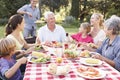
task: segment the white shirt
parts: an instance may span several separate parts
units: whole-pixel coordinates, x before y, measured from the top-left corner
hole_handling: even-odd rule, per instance
[[[41,42],[49,41],[53,41],[62,42],[64,41],[66,37],[66,33],[63,27],[58,25],[55,25],[55,28],[53,32],[48,29],[47,25],[46,25],[42,27],[38,30],[38,36]]]
[[[103,41],[106,37],[106,36],[105,32],[101,29],[93,39],[95,44],[97,44],[99,41]]]

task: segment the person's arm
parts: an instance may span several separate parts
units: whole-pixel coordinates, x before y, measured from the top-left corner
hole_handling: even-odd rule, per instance
[[[30,16],[31,18],[32,16],[33,15],[29,12],[26,11],[28,10],[26,10],[28,6],[29,5],[24,5],[24,6],[17,10],[17,13],[22,14],[26,14]]]
[[[25,64],[27,60],[28,59],[24,57],[20,59],[14,64],[14,66],[10,68],[10,69],[5,72],[5,77],[8,79],[12,77],[16,72],[19,68],[21,64]]]
[[[98,59],[99,59],[106,62],[113,67],[115,67],[115,62],[114,61],[102,56],[103,55],[98,54],[95,54],[91,57]]]

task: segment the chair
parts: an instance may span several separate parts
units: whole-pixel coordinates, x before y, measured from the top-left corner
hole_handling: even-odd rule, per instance
[[[35,43],[36,39],[36,36],[28,38],[25,38],[25,41],[28,43]]]

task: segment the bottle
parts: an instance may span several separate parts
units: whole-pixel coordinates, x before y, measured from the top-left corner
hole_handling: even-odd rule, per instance
[[[66,35],[65,42],[70,42],[69,35],[67,32]]]

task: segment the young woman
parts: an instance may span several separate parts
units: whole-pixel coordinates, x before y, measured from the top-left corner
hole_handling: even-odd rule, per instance
[[[96,13],[92,14],[90,21],[90,23],[93,27],[91,30],[90,34],[93,38],[95,45],[97,45],[99,47],[102,43],[102,42],[106,37],[106,35],[103,29],[103,15],[99,13]]]
[[[22,16],[18,14],[14,14],[16,15],[11,16],[9,20],[7,25],[6,26],[6,35],[8,38],[12,38],[16,43],[16,49],[19,50],[27,49],[26,53],[27,53],[33,50],[34,49],[30,48],[36,44],[28,44],[24,39],[22,32],[24,28],[24,20]],[[22,52],[24,53],[23,50]]]
[[[1,74],[3,79],[8,80],[23,80],[23,76],[22,76],[19,68],[21,65],[26,63],[27,59],[24,57],[20,59],[16,62],[13,58],[13,56],[15,52],[16,48],[15,50],[16,46],[16,45],[14,41],[14,40],[10,39],[12,38],[3,38],[5,39],[1,39],[0,42],[0,56],[1,54],[0,63],[0,74]]]

